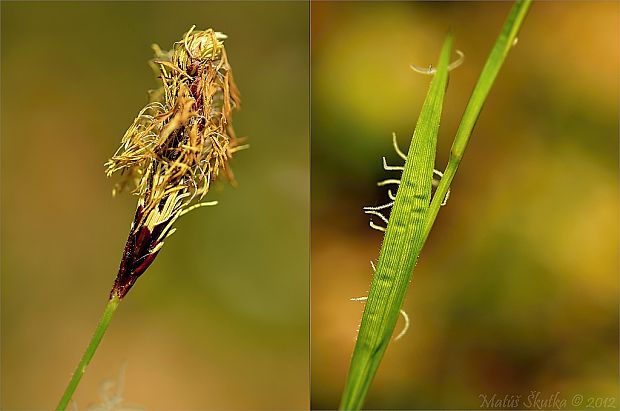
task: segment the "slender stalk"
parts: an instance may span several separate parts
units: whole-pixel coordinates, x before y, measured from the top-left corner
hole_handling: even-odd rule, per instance
[[[107,304],[100,320],[88,346],[76,368],[76,369],[59,402],[56,408],[57,411],[64,411],[67,407],[77,387],[101,340],[108,327],[109,323],[121,300],[119,298],[115,293]]]
[[[438,186],[429,208],[425,224],[424,241],[428,236],[452,181],[455,175],[470,137],[490,90],[509,51],[515,44],[518,33],[530,7],[532,0],[517,0],[514,5],[492,50],[485,64],[463,115],[452,146],[447,166]]]

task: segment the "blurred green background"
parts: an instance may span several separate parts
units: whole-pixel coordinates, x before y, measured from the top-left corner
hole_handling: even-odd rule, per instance
[[[481,396],[529,395],[530,390],[540,391],[542,399],[559,392],[561,397],[614,397],[618,407],[618,100],[619,6],[617,2],[535,2],[484,107],[453,185],[451,198],[441,212],[419,260],[404,307],[412,320],[408,335],[390,345],[364,406],[369,409],[475,409],[481,407]],[[370,259],[377,259],[382,234],[370,229],[361,207],[387,203],[386,191],[375,187],[376,182],[392,175],[382,170],[381,156],[386,155],[389,164],[399,163],[390,143],[392,130],[406,149],[431,78],[414,73],[408,66],[435,64],[444,36],[450,27],[455,36],[455,47],[465,52],[465,63],[451,73],[440,130],[437,166],[444,169],[454,133],[476,80],[511,7],[511,2],[342,3],[316,2],[312,4],[312,151],[311,400],[313,409],[337,408],[364,304],[348,299],[366,295],[371,278]]]
[[[55,406],[96,325],[112,286],[137,200],[127,195],[111,198],[112,181],[105,178],[103,163],[114,153],[127,127],[147,100],[147,90],[158,86],[146,61],[152,57],[151,43],[157,43],[167,50],[194,24],[200,29],[211,27],[230,36],[225,44],[242,99],[242,110],[233,116],[237,136],[247,136],[252,149],[238,153],[232,163],[239,185],[237,189],[221,183],[205,199],[220,201],[217,207],[199,209],[180,219],[177,233],[170,238],[154,264],[134,287],[118,311],[75,396],[79,410],[99,402],[101,382],[116,375],[126,362],[123,396],[129,402],[150,409],[301,409],[308,408],[309,309],[308,305],[309,213],[309,8],[308,3],[234,2],[1,2],[2,115],[2,334],[1,409],[50,409]]]

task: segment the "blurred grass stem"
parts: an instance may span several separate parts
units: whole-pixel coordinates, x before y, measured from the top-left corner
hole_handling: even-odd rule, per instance
[[[117,308],[121,300],[118,296],[114,295],[108,302],[106,306],[103,314],[98,324],[89,344],[75,370],[70,381],[65,390],[63,395],[56,408],[57,411],[64,411],[67,407],[84,373],[102,339]]]

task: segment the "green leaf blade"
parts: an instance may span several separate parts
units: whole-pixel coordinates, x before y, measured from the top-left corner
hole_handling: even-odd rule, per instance
[[[441,51],[437,71],[434,76],[420,114],[413,136],[399,187],[382,246],[376,272],[373,278],[358,335],[340,408],[345,409],[360,409],[394,330],[416,260],[424,242],[423,236],[427,212],[430,201],[437,137],[448,75],[448,65],[452,48],[452,36],[448,34]]]

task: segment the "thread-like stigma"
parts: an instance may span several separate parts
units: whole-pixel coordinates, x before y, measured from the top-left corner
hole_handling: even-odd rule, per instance
[[[385,232],[386,231],[386,227],[381,226],[376,224],[372,221],[371,222],[370,220],[369,225],[371,228],[381,232]]]
[[[436,73],[437,69],[431,65],[427,68],[423,68],[419,66],[415,65],[410,65],[411,69],[416,72],[421,74],[428,75],[432,75]],[[448,71],[451,71],[459,67],[464,61],[465,57],[464,53],[459,50],[455,50],[459,57],[456,61],[455,61],[448,65]]]
[[[398,144],[397,137],[395,132],[393,132],[392,135],[392,140],[393,146],[398,156],[405,161],[406,161],[407,157],[405,153],[401,150]]]
[[[389,219],[384,212],[388,211],[393,206],[396,199],[396,194],[390,189],[388,189],[388,197],[390,202],[382,205],[371,207],[373,206],[364,207],[363,210],[365,214],[377,216],[385,225],[385,226],[377,224],[371,220],[369,224],[370,227],[378,231],[385,232],[386,230]],[[400,148],[398,144],[396,134],[392,132],[392,142],[395,151],[400,158],[406,161],[407,157],[405,153]],[[404,171],[404,166],[397,166],[389,165],[385,157],[382,157],[383,170],[388,171]],[[394,178],[390,178],[378,182],[377,186],[386,186],[393,185],[400,186],[401,180]],[[434,169],[432,175],[440,177],[437,179],[433,178],[432,184],[435,188],[439,185],[439,180],[444,175],[441,171]],[[449,188],[441,204],[442,206],[446,204],[450,194],[450,190]]]
[[[394,336],[394,341],[396,341],[402,338],[407,332],[410,326],[410,320],[408,315],[402,308],[398,311],[403,318],[405,323],[403,328],[400,332],[395,338]],[[359,301],[366,302],[368,299],[368,297],[357,297],[355,298],[350,298],[349,301]]]
[[[402,330],[394,339],[394,341],[396,341],[403,337],[407,332],[409,328],[410,324],[409,316],[407,314],[403,309],[400,309],[399,311],[405,322],[404,328]]]
[[[378,186],[383,186],[391,184],[401,185],[400,184],[401,181],[398,179],[387,179],[377,183]]]
[[[382,157],[384,170],[389,171],[404,171],[404,166],[389,166],[386,161],[386,157]]]

